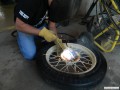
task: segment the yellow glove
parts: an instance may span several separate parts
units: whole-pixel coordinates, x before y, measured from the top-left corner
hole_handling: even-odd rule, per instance
[[[44,38],[47,42],[51,42],[56,40],[57,38],[58,37],[51,32],[51,31],[44,27],[41,31],[40,29],[39,36],[40,36]]]
[[[55,40],[55,44],[58,45],[56,46],[62,49],[63,50],[66,48],[62,41],[63,40],[58,38]]]

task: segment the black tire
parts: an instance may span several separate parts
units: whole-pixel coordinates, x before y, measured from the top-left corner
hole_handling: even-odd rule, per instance
[[[89,46],[88,48],[93,52],[94,52],[95,55],[97,59],[97,63],[94,69],[91,71],[85,74],[80,75],[76,75],[64,73],[57,71],[50,67],[46,60],[45,55],[45,54],[50,47],[54,45],[52,44],[47,44],[45,47],[45,44],[43,48],[41,48],[40,52],[38,52],[37,62],[38,70],[43,78],[51,84],[55,86],[55,85],[58,86],[58,87],[66,90],[67,89],[71,90],[81,88],[88,88],[92,87],[96,85],[101,81],[102,81],[106,73],[107,68],[107,64],[105,59],[103,55],[97,50],[92,47]]]

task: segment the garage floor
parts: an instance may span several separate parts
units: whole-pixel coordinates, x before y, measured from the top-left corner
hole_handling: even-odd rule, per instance
[[[13,25],[13,5],[5,6],[1,6],[0,4],[0,90],[61,90],[59,89],[58,89],[45,83],[39,75],[36,68],[36,64],[35,61],[29,62],[24,60],[24,59],[20,53],[20,52],[17,46],[16,39],[17,38],[13,38],[10,34],[12,32],[13,28],[14,27],[10,27]],[[104,87],[107,86],[120,86],[120,69],[119,71],[120,63],[120,46],[117,46],[113,52],[109,53],[103,53],[107,60],[108,66],[107,74],[106,75],[104,79],[99,85],[92,89],[89,90],[104,90]],[[85,27],[78,24],[78,22],[75,22],[76,20],[72,22],[71,23],[68,27],[63,28],[63,27],[58,28],[61,29],[58,31],[63,32],[63,31],[65,32],[72,33],[72,35],[78,35],[83,31],[85,30]]]

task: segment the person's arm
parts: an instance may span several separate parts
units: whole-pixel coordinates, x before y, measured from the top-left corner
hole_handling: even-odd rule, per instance
[[[25,23],[21,20],[18,18],[16,18],[16,22],[15,23],[16,29],[22,32],[34,35],[37,35],[38,36],[40,31],[41,30],[39,30],[36,28],[30,25]]]
[[[44,38],[47,42],[51,42],[56,40],[57,39],[56,34],[55,36],[52,32],[51,33],[49,29],[48,31],[48,29],[44,27],[40,30],[39,30],[36,28],[25,23],[18,18],[16,18],[16,24],[15,22],[16,29],[22,32],[34,35],[40,36]]]
[[[49,6],[50,6],[53,0],[48,0],[48,2]]]
[[[56,23],[49,20],[49,23],[48,28],[57,34]],[[48,2],[49,6],[50,6],[53,0],[48,0]]]
[[[51,30],[56,33],[54,34],[58,34],[57,33],[56,23],[51,21],[49,21],[49,27],[48,25],[49,30]]]

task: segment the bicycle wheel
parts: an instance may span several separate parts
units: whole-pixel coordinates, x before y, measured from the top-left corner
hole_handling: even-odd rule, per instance
[[[38,70],[43,78],[47,81],[51,83],[53,84],[51,85],[58,86],[59,88],[66,89],[72,89],[72,90],[76,88],[83,88],[87,87],[88,88],[93,86],[100,82],[104,78],[107,68],[107,64],[105,59],[101,53],[95,49],[86,47],[82,45],[73,43],[68,43],[68,46],[79,52],[80,56],[81,56],[80,60],[73,62],[64,62],[60,57],[56,55],[56,46],[52,44],[48,44],[45,46],[41,48],[40,52],[38,52],[37,62]]]

